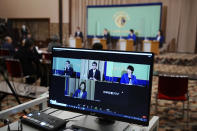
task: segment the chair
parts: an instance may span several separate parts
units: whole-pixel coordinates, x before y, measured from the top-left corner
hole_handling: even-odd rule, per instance
[[[158,99],[168,100],[177,101],[182,101],[183,103],[183,115],[184,117],[185,103],[183,102],[187,101],[187,120],[189,120],[189,102],[188,85],[188,78],[187,76],[183,76],[167,75],[161,75],[159,76],[158,91],[156,95],[156,100],[155,111],[157,112]]]
[[[50,53],[42,53],[42,58],[45,60],[50,60],[51,62],[52,58],[52,54]]]
[[[27,80],[25,81],[30,80],[28,79],[32,76],[24,76],[23,73],[22,67],[20,61],[17,59],[6,59],[5,62],[8,75],[9,76],[11,77],[14,88],[15,88],[14,82],[13,78],[20,78],[22,83],[26,83],[24,81],[25,78]],[[26,94],[26,93],[30,93],[29,86],[28,89],[26,84],[24,87],[24,90],[21,90],[18,88],[19,91],[22,92]],[[32,84],[34,83],[33,81]]]
[[[5,49],[0,49],[0,56],[10,56],[10,54],[9,50]]]
[[[182,101],[183,103],[183,117],[184,115],[185,105],[185,101],[187,101],[187,120],[189,120],[189,102],[188,85],[188,78],[187,76],[183,76],[167,75],[161,75],[159,76],[158,91],[156,97],[156,101],[155,110],[157,113],[157,109],[158,99],[168,100],[177,101]]]
[[[19,60],[13,59],[6,59],[5,64],[6,62],[7,73],[8,71],[9,77],[10,75],[13,79],[14,77],[17,78],[22,78],[23,77],[22,68]]]

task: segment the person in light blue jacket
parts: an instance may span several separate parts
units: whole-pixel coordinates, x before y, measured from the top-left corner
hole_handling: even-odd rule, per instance
[[[73,95],[74,99],[75,98],[87,99],[87,94],[86,87],[86,83],[85,82],[81,82],[79,87],[75,92]]]
[[[134,42],[136,42],[136,36],[133,29],[130,29],[128,37],[128,39],[133,39]]]

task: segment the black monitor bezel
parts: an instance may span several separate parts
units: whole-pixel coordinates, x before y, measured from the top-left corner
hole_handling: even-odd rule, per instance
[[[93,112],[84,110],[80,110],[75,108],[59,106],[60,105],[55,105],[50,103],[50,86],[49,87],[49,95],[48,106],[54,108],[62,110],[70,111],[78,113],[86,114],[87,115],[91,115],[99,117],[104,117],[102,118],[116,120],[126,122],[140,125],[144,126],[148,126],[149,125],[150,113],[151,94],[152,90],[152,79],[153,73],[154,53],[150,52],[145,52],[125,51],[109,50],[96,50],[80,48],[72,48],[58,47],[58,49],[72,49],[80,51],[80,50],[93,51],[98,52],[98,51],[102,53],[103,51],[106,52],[110,52],[125,53],[143,53],[147,54],[152,55],[152,63],[150,65],[150,74],[149,79],[150,77],[149,90],[149,96],[148,106],[149,104],[148,111],[147,122],[140,121],[131,119],[127,119],[122,117],[112,116],[113,115],[102,114],[97,112]],[[51,66],[51,70],[52,72],[53,61],[52,59]],[[52,50],[52,56],[54,51],[55,46]],[[50,81],[50,85],[51,85],[51,80]],[[52,73],[49,74],[52,75]],[[51,76],[49,77],[51,78]]]

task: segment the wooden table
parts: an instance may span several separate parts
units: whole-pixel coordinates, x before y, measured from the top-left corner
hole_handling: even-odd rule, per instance
[[[134,46],[133,48],[134,42],[132,39],[127,40],[125,39],[120,39],[117,45],[117,49],[119,50],[130,51],[134,51]]]
[[[152,52],[157,55],[159,54],[159,42],[157,41],[144,40],[143,43],[143,49],[141,49],[145,52]]]

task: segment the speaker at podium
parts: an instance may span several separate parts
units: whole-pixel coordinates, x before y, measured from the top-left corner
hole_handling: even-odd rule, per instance
[[[143,52],[152,52],[157,55],[159,54],[159,41],[158,41],[144,40],[143,43],[143,49],[142,47]]]
[[[130,51],[134,51],[134,46],[133,48],[134,44],[134,40],[130,39],[126,40],[127,39],[119,39],[119,41],[117,45],[117,49],[119,50]]]
[[[69,40],[69,47],[74,48],[82,48],[82,39],[79,37],[70,37]]]
[[[104,50],[108,49],[107,48],[107,40],[103,38],[93,38],[92,40],[92,44],[99,43],[101,43],[103,47]]]

